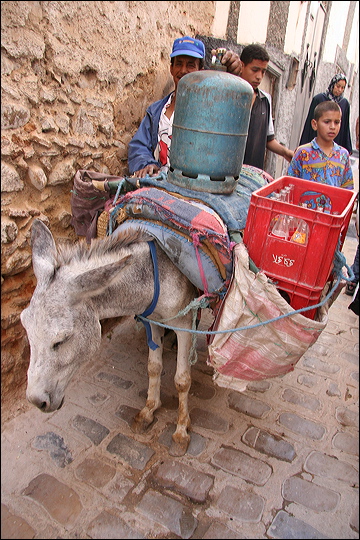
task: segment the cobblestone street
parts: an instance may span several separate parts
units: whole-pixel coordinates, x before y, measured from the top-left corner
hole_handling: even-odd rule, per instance
[[[359,200],[359,3],[355,1],[230,2],[224,1],[2,1],[1,13],[1,540],[235,540],[359,540],[359,317],[358,310]]]
[[[212,382],[212,368],[206,364],[206,342],[202,334],[198,339],[198,360],[193,369],[189,404],[192,423],[191,442],[187,453],[181,458],[170,457],[168,450],[177,415],[177,396],[173,381],[176,355],[167,337],[162,380],[162,406],[156,413],[156,419],[145,435],[135,435],[128,424],[145,403],[147,387],[147,347],[144,328],[137,329],[135,321],[129,318],[116,328],[111,339],[105,336],[99,357],[88,361],[75,375],[67,390],[63,407],[57,412],[46,415],[23,401],[23,412],[2,425],[2,500],[1,539],[55,538],[205,538],[312,538],[359,538],[358,459],[359,318],[348,308],[351,298],[342,292],[329,310],[329,322],[318,340],[300,360],[293,371],[285,376],[249,384],[246,391],[241,393],[218,387]],[[352,222],[343,249],[348,265],[352,264],[357,244]],[[207,330],[211,322],[211,314],[205,311],[199,328]]]

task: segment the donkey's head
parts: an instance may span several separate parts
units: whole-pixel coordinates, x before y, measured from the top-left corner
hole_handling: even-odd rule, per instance
[[[115,264],[103,264],[96,268],[92,268],[88,261],[79,260],[77,264],[72,263],[71,251],[67,255],[67,262],[60,258],[52,234],[40,220],[34,220],[31,233],[32,255],[33,269],[38,282],[29,305],[21,314],[21,322],[26,330],[30,345],[30,362],[28,370],[27,399],[45,412],[52,412],[62,405],[65,389],[72,375],[82,362],[92,357],[99,347],[101,339],[101,327],[97,313],[93,306],[91,299],[102,292],[105,286],[109,285],[126,263],[127,257]],[[77,246],[73,246],[74,252]]]

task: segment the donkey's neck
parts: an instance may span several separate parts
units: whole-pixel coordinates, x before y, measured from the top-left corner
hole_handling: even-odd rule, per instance
[[[92,305],[98,315],[99,319],[140,314],[151,304],[154,293],[154,278],[152,261],[149,254],[141,253],[134,256],[132,263],[125,267],[121,272],[115,282],[104,288],[103,291],[92,299]]]

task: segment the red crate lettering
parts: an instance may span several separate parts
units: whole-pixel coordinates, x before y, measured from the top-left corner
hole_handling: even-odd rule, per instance
[[[288,267],[294,266],[293,265],[295,261],[292,259],[287,258],[286,256],[280,255],[272,254],[273,258],[273,262],[276,264],[281,265]]]

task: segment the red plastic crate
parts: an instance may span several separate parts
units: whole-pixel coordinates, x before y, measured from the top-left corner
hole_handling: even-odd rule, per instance
[[[319,302],[320,295],[332,272],[334,256],[340,239],[339,249],[341,250],[347,231],[357,193],[353,191],[288,176],[283,176],[252,193],[244,234],[244,242],[255,265],[270,277],[276,284],[277,288],[288,292],[291,300],[290,304],[296,310]],[[271,223],[274,217],[281,214],[293,216],[305,220],[309,228],[308,242],[306,246],[270,235]],[[303,207],[297,205],[305,191],[319,192],[331,199],[331,214]],[[293,204],[272,200],[268,195],[290,184],[294,184]],[[303,314],[312,319],[314,314],[309,310]]]
[[[290,300],[289,303],[294,310],[297,310],[318,304],[323,291],[323,287],[311,289],[293,282],[277,279],[275,285],[281,291],[285,291],[288,295]],[[313,320],[317,310],[317,308],[302,312],[302,315]]]

